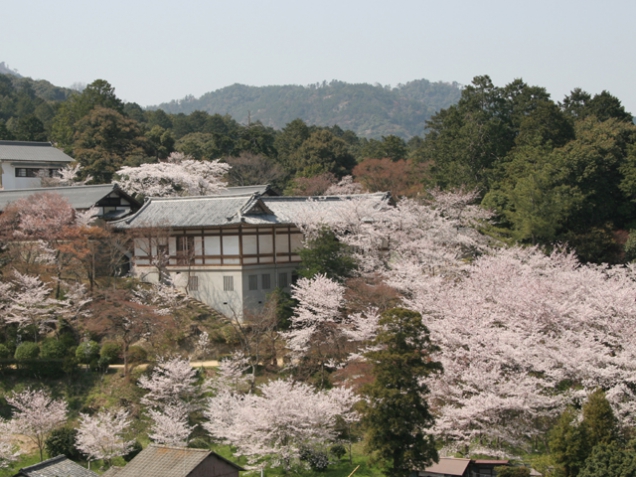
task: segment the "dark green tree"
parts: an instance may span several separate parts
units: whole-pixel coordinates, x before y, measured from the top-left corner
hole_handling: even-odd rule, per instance
[[[372,344],[380,350],[366,353],[366,357],[373,367],[374,382],[363,389],[367,400],[362,409],[363,423],[367,432],[367,449],[377,454],[386,464],[385,476],[409,476],[414,470],[423,469],[439,459],[433,437],[425,431],[435,423],[425,398],[429,391],[422,378],[442,371],[441,363],[432,360],[431,355],[440,349],[430,342],[428,331],[419,313],[402,308],[394,308],[384,312],[379,322],[380,331]]]
[[[60,455],[64,455],[70,459],[75,460],[80,460],[82,456],[81,452],[76,447],[77,429],[61,428],[52,431],[50,435],[45,442],[45,448],[49,458],[55,457]]]
[[[630,443],[627,448],[621,448],[616,442],[609,444],[601,444],[595,447],[585,462],[585,465],[578,477],[632,477],[636,476],[636,452],[634,448],[634,442]]]
[[[307,240],[305,247],[299,251],[301,260],[301,264],[298,270],[299,275],[306,278],[311,278],[317,274],[324,274],[329,278],[336,280],[341,281],[350,276],[356,267],[356,262],[349,246],[340,242],[332,231],[327,228],[323,228],[315,237]]]
[[[330,172],[339,177],[350,174],[356,163],[355,158],[349,150],[348,144],[343,140],[335,136],[327,130],[322,129],[313,132],[302,144],[296,151],[291,159],[291,165],[292,171],[303,177],[311,177],[326,172]]]

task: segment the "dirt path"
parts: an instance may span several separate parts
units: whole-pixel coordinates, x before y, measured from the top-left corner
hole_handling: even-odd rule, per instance
[[[205,361],[191,361],[191,367],[202,367],[206,368],[213,367],[218,367],[219,363],[218,360],[209,360]],[[113,364],[109,365],[109,369],[123,369],[125,365],[121,364]],[[134,367],[144,369],[149,365],[146,364],[141,364]]]

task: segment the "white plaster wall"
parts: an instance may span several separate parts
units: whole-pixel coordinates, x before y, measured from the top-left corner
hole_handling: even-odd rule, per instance
[[[15,177],[15,168],[16,167],[6,162],[1,163],[2,169],[2,185],[4,190],[11,190],[35,188],[41,187],[41,180],[38,178],[33,178]]]

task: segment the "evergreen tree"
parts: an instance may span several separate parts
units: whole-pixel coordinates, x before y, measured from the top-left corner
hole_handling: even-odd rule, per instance
[[[345,278],[350,276],[356,265],[349,246],[339,241],[331,230],[324,228],[316,237],[308,240],[305,247],[298,252],[302,261],[298,272],[300,276],[307,278],[311,278],[318,274],[323,274],[332,279],[341,281]]]
[[[440,363],[431,359],[431,355],[439,349],[431,343],[428,331],[419,313],[402,308],[393,308],[383,313],[379,321],[380,330],[372,345],[380,349],[366,353],[366,357],[373,366],[374,382],[363,389],[368,401],[363,408],[363,422],[367,431],[367,449],[376,453],[387,464],[386,475],[395,476],[408,476],[413,470],[422,469],[439,459],[433,437],[425,431],[433,425],[434,420],[425,397],[430,391],[422,379],[429,375],[442,371]]]

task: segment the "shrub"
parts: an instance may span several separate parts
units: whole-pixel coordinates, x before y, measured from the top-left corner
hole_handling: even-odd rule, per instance
[[[11,357],[11,353],[8,347],[3,344],[0,344],[0,359],[7,359]]]
[[[329,460],[327,454],[323,452],[314,450],[313,449],[305,448],[300,451],[299,459],[302,461],[307,462],[313,471],[323,471],[327,469],[329,464]]]
[[[65,357],[67,349],[64,343],[58,340],[54,339],[48,339],[43,342],[41,346],[40,357],[47,359],[61,359]]]
[[[112,342],[107,342],[103,344],[99,353],[102,361],[107,364],[111,364],[116,361],[120,357],[121,353],[121,347],[118,343]]]
[[[76,447],[76,443],[77,429],[61,428],[52,431],[50,435],[45,442],[45,447],[49,457],[54,457],[60,455],[64,455],[70,459],[75,460],[79,460],[82,456],[80,452]]]
[[[75,355],[79,363],[84,364],[90,364],[95,363],[99,359],[100,353],[100,348],[99,344],[94,341],[88,341],[80,343],[76,350]]]
[[[38,358],[40,353],[40,349],[37,343],[29,342],[22,342],[17,348],[14,355],[14,358],[19,361],[24,361]]]
[[[344,446],[340,444],[335,444],[337,445],[333,445],[330,449],[330,453],[338,459],[341,459],[347,452]]]

